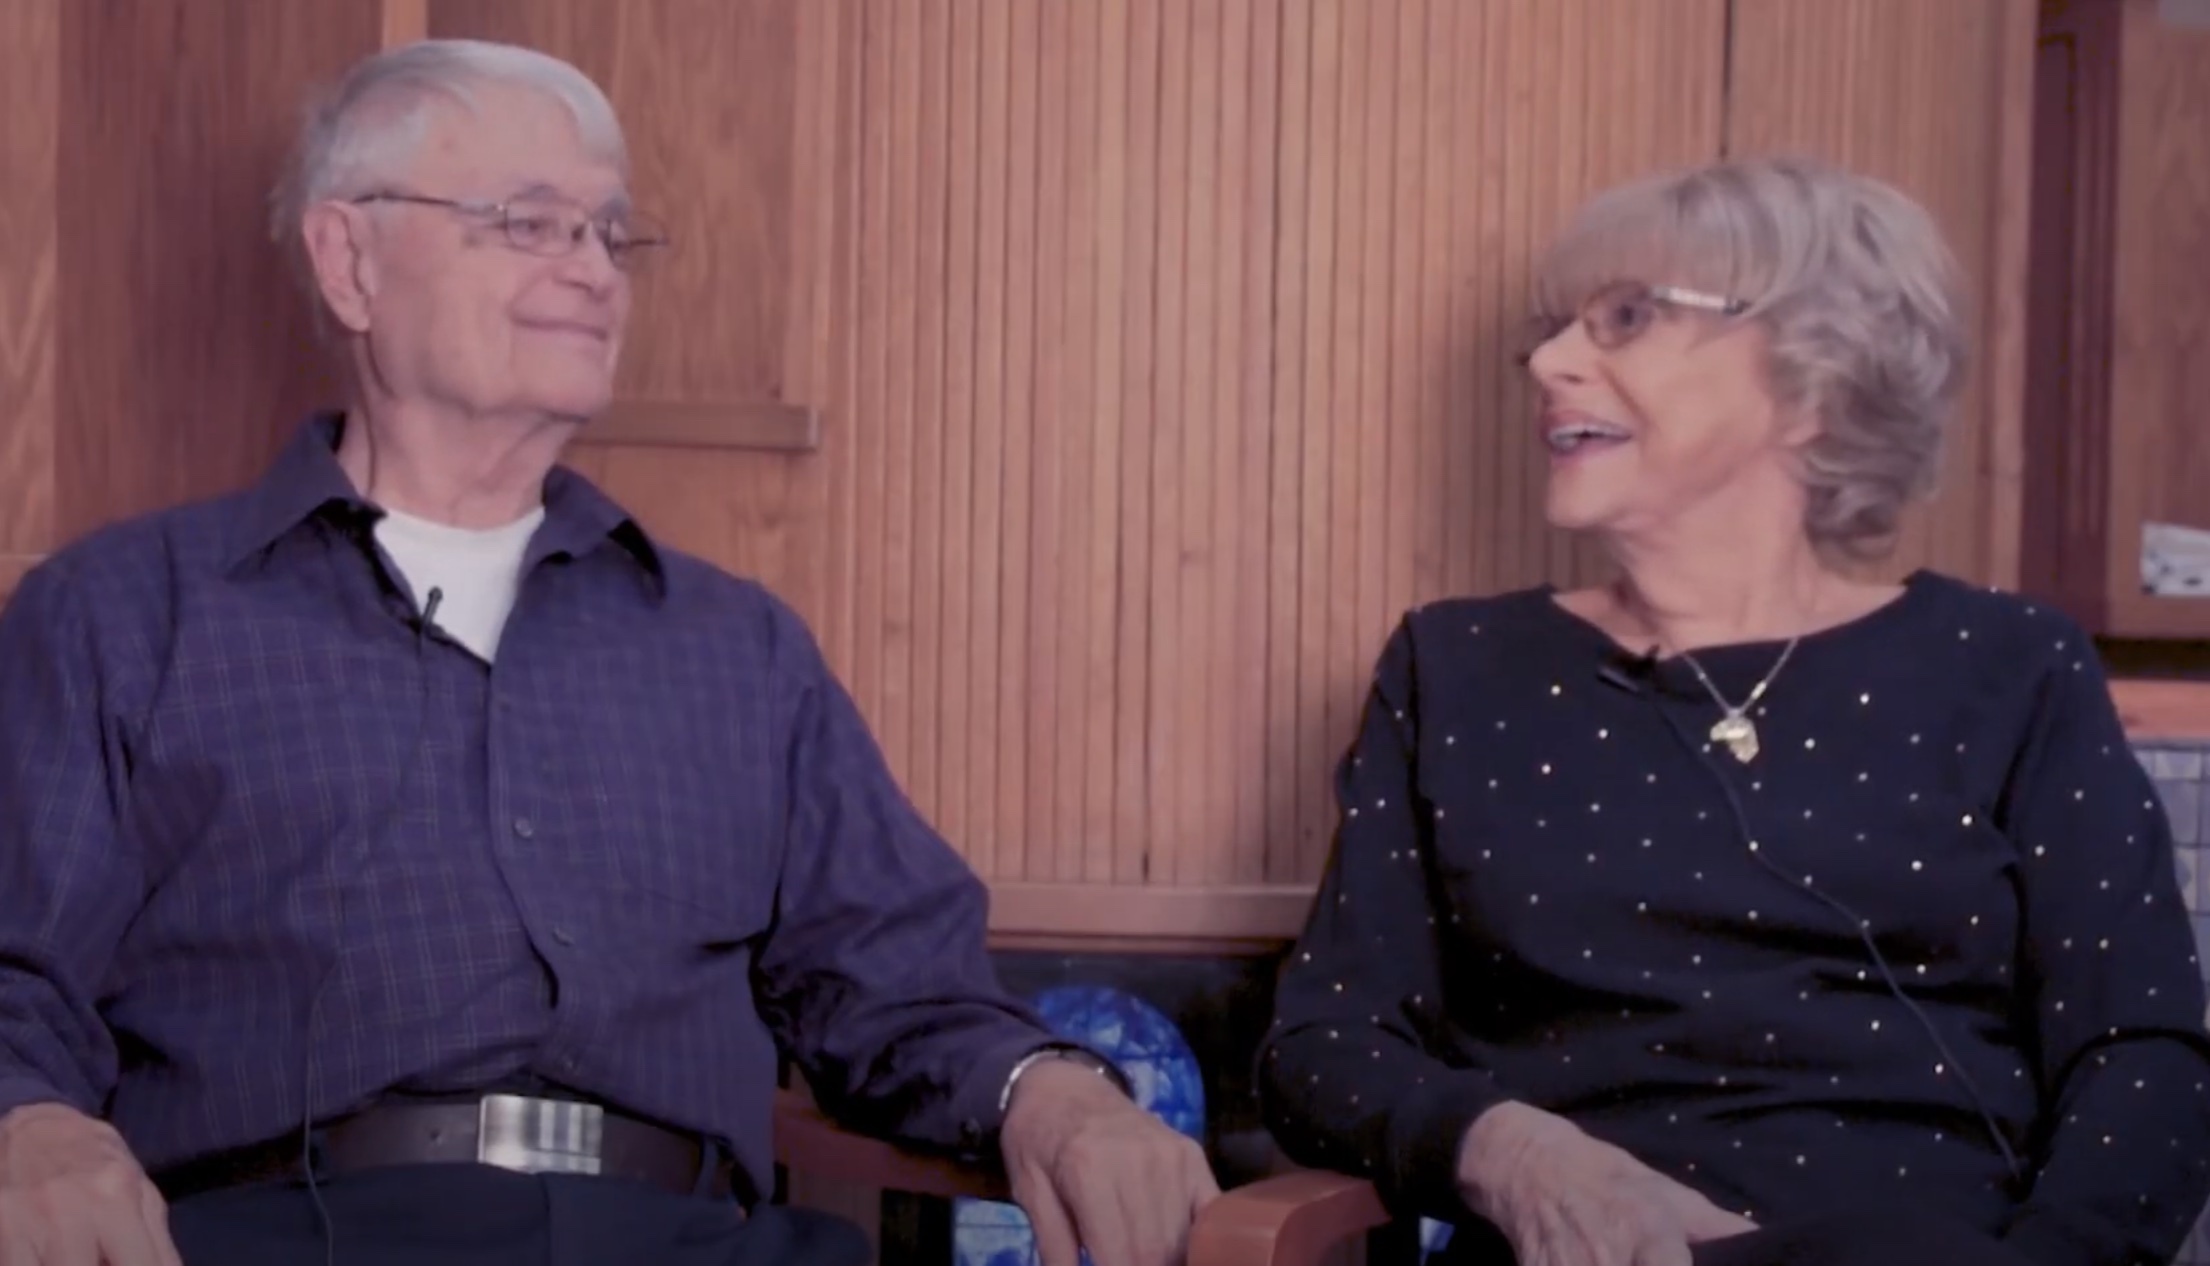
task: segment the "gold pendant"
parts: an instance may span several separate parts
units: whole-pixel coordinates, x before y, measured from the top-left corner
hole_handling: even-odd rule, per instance
[[[1759,738],[1755,727],[1746,715],[1729,712],[1710,728],[1709,737],[1714,742],[1724,744],[1740,763],[1748,763],[1756,757],[1760,750]]]

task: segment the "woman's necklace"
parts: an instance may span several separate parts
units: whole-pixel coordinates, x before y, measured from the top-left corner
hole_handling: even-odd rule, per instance
[[[1787,662],[1801,639],[1800,635],[1789,640],[1775,663],[1739,706],[1729,703],[1697,660],[1685,651],[1681,656],[1722,711],[1722,717],[1709,729],[1709,737],[1713,742],[1725,745],[1739,762],[1747,764],[1760,753],[1760,740],[1756,727],[1749,714],[1761,699]]]

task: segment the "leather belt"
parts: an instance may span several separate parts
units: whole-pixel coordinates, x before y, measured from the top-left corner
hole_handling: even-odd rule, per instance
[[[318,1175],[336,1176],[398,1166],[477,1163],[519,1172],[599,1175],[641,1182],[678,1194],[727,1199],[734,1191],[733,1166],[726,1157],[710,1154],[700,1139],[589,1103],[504,1094],[459,1103],[395,1103],[374,1107],[319,1130],[315,1154]],[[301,1140],[294,1134],[180,1164],[155,1176],[156,1185],[171,1202],[213,1190],[304,1177]]]

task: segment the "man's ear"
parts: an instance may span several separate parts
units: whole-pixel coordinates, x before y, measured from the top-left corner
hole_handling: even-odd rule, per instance
[[[303,245],[318,292],[331,316],[348,331],[359,333],[367,331],[378,279],[368,218],[360,208],[325,201],[307,209],[302,224]]]

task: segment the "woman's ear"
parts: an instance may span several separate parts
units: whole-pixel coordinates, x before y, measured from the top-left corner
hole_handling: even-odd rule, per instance
[[[1800,451],[1818,438],[1822,431],[1817,406],[1808,403],[1796,406],[1781,405],[1776,407],[1776,420],[1781,443],[1786,447]]]

